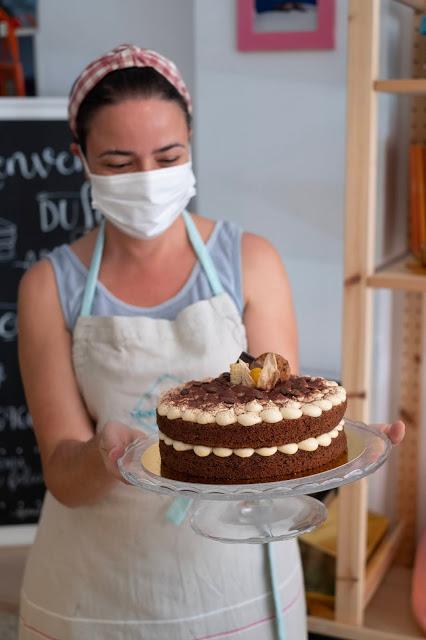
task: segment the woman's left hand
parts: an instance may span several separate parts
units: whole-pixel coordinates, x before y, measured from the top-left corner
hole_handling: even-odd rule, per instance
[[[390,424],[377,424],[371,425],[387,435],[391,441],[393,445],[397,445],[401,443],[405,435],[405,424],[399,420],[395,422]]]

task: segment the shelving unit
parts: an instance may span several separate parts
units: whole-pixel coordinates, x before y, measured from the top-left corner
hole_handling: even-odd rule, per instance
[[[380,288],[409,291],[422,293],[426,291],[426,270],[416,266],[413,258],[408,253],[406,255],[387,264],[378,268],[371,274],[367,276],[366,281],[368,286],[374,288]]]
[[[335,621],[311,617],[308,624],[311,631],[349,640],[419,640],[426,637],[417,626],[410,608],[411,570],[415,546],[417,495],[417,462],[420,433],[420,383],[424,320],[426,316],[426,270],[412,267],[414,262],[408,253],[385,265],[376,267],[374,258],[378,173],[378,97],[381,92],[405,95],[411,102],[411,143],[426,144],[426,37],[418,35],[421,15],[426,15],[426,0],[395,0],[413,9],[413,78],[379,79],[380,0],[349,0],[347,108],[346,209],[342,380],[348,392],[349,403],[347,415],[354,420],[368,421],[371,383],[373,311],[373,290],[379,288],[404,291],[404,298],[400,400],[400,417],[406,422],[407,434],[399,452],[396,506],[397,522],[366,566],[367,484],[364,480],[341,489],[339,500]]]
[[[373,83],[374,90],[379,92],[394,93],[409,95],[426,95],[426,79],[419,78],[417,79],[406,79],[384,80],[378,80]]]

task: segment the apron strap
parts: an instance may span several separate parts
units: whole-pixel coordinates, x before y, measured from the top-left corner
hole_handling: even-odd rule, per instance
[[[91,315],[92,308],[98,277],[103,251],[104,247],[105,231],[105,220],[103,217],[99,226],[98,234],[86,282],[83,298],[80,316],[86,317]]]
[[[198,230],[191,216],[187,210],[182,213],[188,236],[194,250],[201,264],[206,275],[214,295],[218,295],[224,292],[223,286],[220,280],[215,266],[208,250],[200,235]]]
[[[275,629],[276,627],[277,640],[286,640],[287,637],[285,629],[284,620],[278,585],[278,580],[276,572],[276,564],[275,555],[273,547],[273,543],[266,543],[267,550],[268,566],[272,589],[272,593],[275,616]]]
[[[224,292],[223,286],[219,278],[216,268],[210,255],[189,213],[185,210],[182,215],[190,242],[206,275],[214,295],[218,295]],[[102,218],[100,225],[85,287],[80,315],[84,317],[90,316],[93,303],[104,246],[105,234],[105,218]]]

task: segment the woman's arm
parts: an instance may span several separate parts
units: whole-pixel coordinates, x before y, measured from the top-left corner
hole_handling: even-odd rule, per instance
[[[124,426],[111,430],[100,436],[95,434],[94,426],[88,414],[78,389],[72,365],[71,346],[71,337],[65,325],[59,301],[52,266],[43,260],[26,273],[21,281],[18,298],[19,345],[19,361],[27,401],[32,418],[41,457],[46,486],[56,499],[69,507],[92,503],[103,497],[117,481],[113,476],[115,461],[122,449],[132,438],[131,430]]]
[[[269,241],[259,236],[245,233],[242,240],[242,263],[244,298],[245,302],[244,319],[248,340],[248,348],[251,353],[256,356],[268,351],[279,353],[289,361],[292,372],[297,374],[299,367],[298,338],[295,313],[288,276],[278,253]]]

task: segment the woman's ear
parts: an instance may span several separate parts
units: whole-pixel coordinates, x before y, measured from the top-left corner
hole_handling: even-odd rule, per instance
[[[80,160],[83,166],[85,174],[87,179],[90,179],[90,170],[83,152],[80,146],[77,142],[72,142],[70,145],[70,150],[73,155],[78,157]]]

